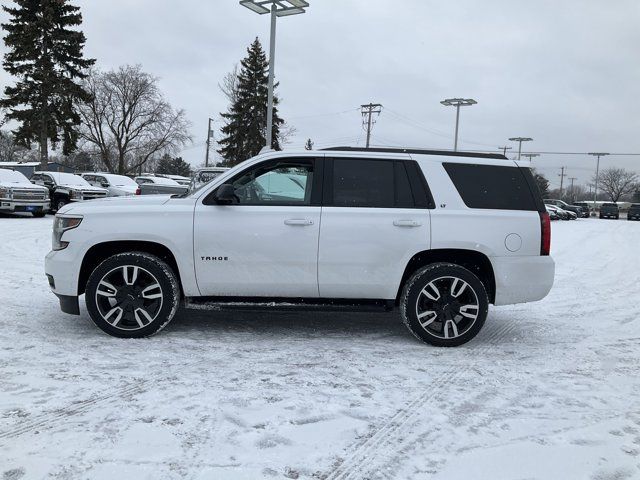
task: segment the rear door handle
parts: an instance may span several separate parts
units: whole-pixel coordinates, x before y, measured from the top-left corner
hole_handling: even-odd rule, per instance
[[[287,219],[283,221],[285,225],[296,226],[310,226],[314,224],[313,220],[307,219]]]
[[[394,226],[401,227],[418,227],[422,225],[422,223],[418,221],[412,220],[395,220],[393,223]]]

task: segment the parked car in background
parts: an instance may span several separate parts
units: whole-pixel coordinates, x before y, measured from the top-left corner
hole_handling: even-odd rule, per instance
[[[31,183],[43,186],[49,189],[49,193],[51,200],[51,209],[57,211],[65,205],[69,203],[90,200],[98,198],[105,198],[108,194],[108,190],[104,188],[92,186],[85,179],[78,175],[68,173],[54,172],[35,172],[30,179]]]
[[[16,171],[0,168],[0,212],[29,212],[36,217],[42,217],[48,212],[50,207],[49,190],[43,186],[34,185],[21,173]]]
[[[229,169],[225,167],[207,167],[196,170],[190,184],[190,191],[193,191],[208,183]]]
[[[586,202],[577,202],[573,204],[582,208],[582,213],[581,217],[584,218],[589,218],[590,214],[590,208],[588,203]]]
[[[167,178],[150,175],[143,175],[135,178],[135,181],[139,186],[142,195],[157,194],[185,194],[189,189],[189,187],[179,184],[174,180]]]
[[[599,217],[601,219],[606,218],[610,218],[619,219],[619,206],[615,203],[603,203],[600,208]]]
[[[166,178],[168,178],[175,181],[179,184],[185,186],[189,186],[191,182],[191,178],[179,175],[163,174],[155,174],[155,176]]]
[[[640,204],[632,204],[629,209],[627,215],[627,220],[640,220]]]
[[[548,210],[550,209],[555,212],[559,219],[564,220],[569,220],[577,218],[577,216],[575,213],[567,211],[554,205],[546,204],[545,205]]]
[[[549,214],[550,220],[559,220],[560,217],[559,216],[555,208],[556,207],[551,207],[547,205],[545,205],[546,209]]]
[[[108,196],[127,196],[140,195],[141,193],[139,185],[134,180],[129,177],[122,175],[103,173],[86,173],[81,175],[87,182],[94,186],[108,189]]]
[[[553,205],[562,209],[563,210],[575,213],[577,218],[578,216],[582,217],[582,208],[576,205],[571,205],[561,200],[555,199],[544,199],[544,203],[549,205]]]

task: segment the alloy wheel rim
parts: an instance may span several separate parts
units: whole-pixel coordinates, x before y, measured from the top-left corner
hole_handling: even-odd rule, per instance
[[[95,295],[95,302],[99,313],[103,320],[115,328],[130,331],[142,329],[152,323],[160,313],[163,303],[163,292],[159,282],[153,274],[144,268],[133,265],[124,265],[111,270],[102,277],[98,284]]]
[[[416,301],[416,314],[419,324],[428,334],[441,339],[454,339],[463,335],[471,329],[478,319],[480,308],[478,297],[474,289],[465,281],[458,277],[452,276],[442,276],[427,283],[420,292]]]

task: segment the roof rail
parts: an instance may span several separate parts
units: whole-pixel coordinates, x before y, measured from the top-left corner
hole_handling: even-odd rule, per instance
[[[439,150],[422,149],[414,148],[372,147],[370,148],[362,147],[339,146],[319,149],[323,151],[335,151],[358,152],[400,153],[449,156],[482,158],[493,159],[508,160],[505,155],[497,153],[483,153],[463,151]]]

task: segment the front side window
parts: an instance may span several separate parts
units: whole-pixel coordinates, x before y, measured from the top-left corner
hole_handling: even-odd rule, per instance
[[[272,162],[252,168],[232,181],[239,205],[310,205],[314,170],[312,161],[302,160],[300,161],[292,161]]]

